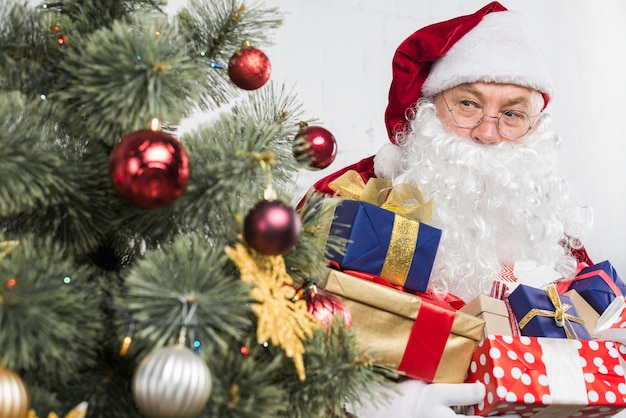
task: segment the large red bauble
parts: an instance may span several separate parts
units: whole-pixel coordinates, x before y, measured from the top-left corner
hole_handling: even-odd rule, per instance
[[[124,137],[114,149],[109,160],[109,176],[114,188],[122,198],[132,205],[144,209],[157,209],[167,206],[180,197],[187,187],[190,175],[190,168],[187,154],[181,143],[177,139],[165,132],[146,129],[134,132]]]
[[[249,245],[260,253],[267,255],[280,255],[289,252],[295,245],[298,241],[300,237],[302,226],[300,218],[293,208],[277,200],[262,200],[249,212],[244,221],[244,238]]]
[[[341,299],[336,295],[320,289],[315,284],[309,285],[305,292],[304,297],[307,303],[307,311],[314,316],[326,329],[337,315],[341,317],[347,327],[351,327],[352,323],[351,314]]]
[[[337,144],[335,138],[331,132],[324,128],[319,126],[306,126],[295,136],[292,146],[294,158],[305,168],[312,170],[319,170],[327,167],[334,161],[337,151]]]
[[[271,73],[271,65],[268,57],[261,51],[252,47],[246,46],[238,51],[230,58],[228,68],[228,75],[233,83],[242,89],[247,90],[254,90],[260,88],[269,80]]]

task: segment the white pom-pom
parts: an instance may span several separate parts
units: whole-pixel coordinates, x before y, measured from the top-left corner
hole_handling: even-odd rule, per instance
[[[382,146],[380,150],[376,154],[374,158],[374,170],[377,177],[382,178],[394,178],[399,172],[402,153],[402,149],[400,146],[390,143],[389,143]]]

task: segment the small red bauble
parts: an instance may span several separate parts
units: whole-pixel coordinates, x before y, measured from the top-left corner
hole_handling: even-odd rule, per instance
[[[302,226],[300,218],[293,208],[277,200],[262,200],[249,212],[244,221],[244,238],[249,245],[260,253],[267,255],[280,255],[289,252],[296,244],[300,237]]]
[[[338,296],[320,289],[314,284],[305,284],[303,297],[307,303],[307,311],[314,316],[324,327],[328,328],[334,317],[338,315],[341,317],[347,327],[351,327],[352,323],[351,314],[343,302]]]
[[[260,88],[269,80],[271,73],[271,65],[268,57],[261,51],[255,48],[249,46],[245,46],[230,57],[228,68],[228,75],[233,83],[242,89],[247,90],[254,90]]]
[[[303,123],[301,129],[294,139],[292,147],[294,157],[299,164],[308,169],[313,170],[319,170],[327,167],[334,161],[337,151],[337,144],[335,138],[331,132],[324,128],[319,126],[309,126]]]
[[[120,196],[130,204],[143,209],[157,209],[167,206],[180,197],[187,187],[190,175],[190,168],[187,154],[181,143],[170,134],[160,131],[146,129],[134,132],[124,137],[114,149],[109,159],[109,176],[114,188]]]

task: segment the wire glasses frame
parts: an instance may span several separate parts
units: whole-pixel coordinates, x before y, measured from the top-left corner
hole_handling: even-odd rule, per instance
[[[448,103],[443,92],[442,97],[447,108],[451,115],[452,119],[458,127],[472,129],[481,124],[485,117],[497,119],[496,124],[499,133],[507,138],[516,139],[526,135],[532,128],[531,118],[526,112],[515,109],[510,109],[500,112],[498,116],[485,115],[483,107],[477,106],[466,106],[462,104],[469,100],[458,100],[451,108]],[[534,117],[536,121],[541,112]],[[460,105],[466,108],[459,107]]]

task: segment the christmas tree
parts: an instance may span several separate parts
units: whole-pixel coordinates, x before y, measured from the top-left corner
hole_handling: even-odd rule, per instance
[[[311,308],[319,300],[322,311],[329,306],[314,286],[327,272],[314,223],[315,210],[294,211],[290,180],[304,162],[317,169],[328,163],[328,146],[308,153],[306,125],[315,120],[305,117],[302,105],[287,88],[270,81],[271,64],[260,48],[271,43],[271,32],[282,23],[282,14],[273,8],[227,0],[192,1],[174,14],[164,12],[165,2],[154,0],[71,0],[38,4],[6,0],[0,6],[0,234],[0,414],[3,418],[32,416],[147,417],[308,417],[345,416],[344,403],[357,401],[380,377],[340,314],[324,323]],[[186,120],[199,112],[207,116],[203,123],[179,136]]]

